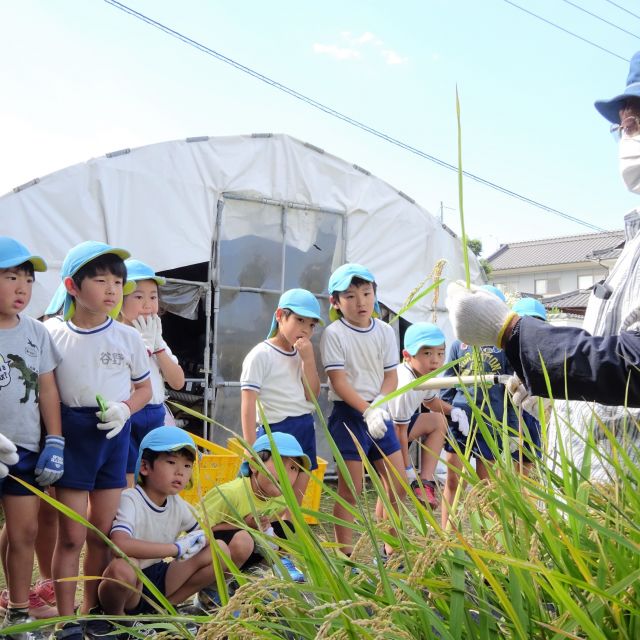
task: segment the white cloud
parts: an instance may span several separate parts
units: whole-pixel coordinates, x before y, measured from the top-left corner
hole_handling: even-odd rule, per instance
[[[362,56],[360,52],[352,48],[340,47],[336,45],[329,45],[314,43],[313,48],[315,53],[328,55],[338,60],[343,60],[358,59]]]
[[[380,51],[387,64],[392,65],[406,64],[410,60],[397,52],[389,49],[384,49],[384,42],[373,33],[368,31],[363,32],[359,35],[354,34],[350,31],[343,31],[338,34],[342,42],[342,46],[337,44],[326,44],[314,43],[313,48],[314,52],[320,54],[328,55],[338,60],[348,60],[361,59],[366,52],[366,49],[372,47]]]
[[[392,50],[382,50],[382,54],[387,64],[392,65],[406,64],[408,62],[408,58],[402,56],[396,52]]]

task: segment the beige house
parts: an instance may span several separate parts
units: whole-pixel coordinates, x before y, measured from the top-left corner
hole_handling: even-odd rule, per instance
[[[544,299],[551,296],[587,290],[599,281],[605,278],[624,245],[625,238],[623,230],[619,230],[510,243],[501,245],[499,249],[487,258],[492,269],[491,278],[492,282],[506,293],[532,295]]]

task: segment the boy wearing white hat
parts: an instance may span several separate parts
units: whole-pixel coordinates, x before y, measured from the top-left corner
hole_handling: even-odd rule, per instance
[[[107,535],[117,509],[122,489],[126,486],[126,465],[129,442],[129,416],[145,406],[151,397],[148,354],[137,330],[114,321],[121,307],[123,294],[130,291],[124,260],[129,253],[101,242],[89,241],[77,245],[68,252],[61,269],[62,282],[50,307],[62,308],[64,321],[48,325],[49,331],[63,359],[55,373],[62,403],[62,431],[68,444],[65,451],[67,466],[64,476],[56,485],[56,496],[60,501],[85,517]],[[97,536],[89,534],[84,526],[60,515],[58,538],[53,560],[53,576],[56,580],[78,576],[80,554],[86,539],[87,549],[84,565],[85,575],[101,575],[109,560],[109,550]],[[74,581],[57,581],[55,587],[59,615],[73,615],[76,585]],[[56,637],[68,640],[81,640],[83,630],[76,622],[68,622],[55,631]],[[97,582],[86,581],[81,612],[86,613],[97,604]],[[98,395],[104,398],[104,407],[100,407]]]
[[[184,372],[162,335],[162,323],[159,314],[159,286],[166,282],[165,278],[156,275],[152,268],[144,262],[134,259],[128,259],[124,261],[127,269],[127,282],[134,282],[137,288],[131,293],[124,296],[120,317],[121,321],[134,328],[140,333],[148,353],[152,394],[151,401],[139,411],[131,415],[131,432],[127,468],[127,483],[129,487],[135,486],[134,471],[140,444],[145,435],[153,429],[165,424],[166,412],[164,403],[166,395],[165,382],[174,390],[179,390],[184,386],[185,380]]]
[[[0,427],[0,492],[5,520],[2,545],[2,563],[8,585],[8,602],[2,628],[28,622],[31,595],[30,589],[39,504],[39,498],[13,478],[6,477],[8,473],[33,485],[47,486],[61,477],[64,471],[64,439],[61,434],[59,399],[54,370],[61,359],[43,325],[23,313],[31,298],[35,271],[46,271],[46,265],[42,258],[32,255],[25,246],[14,239],[0,236],[0,409],[2,416]],[[4,633],[0,634],[10,638],[26,638],[26,633]],[[45,443],[41,450],[41,417],[46,431]],[[40,617],[56,615],[55,608],[46,607],[48,614]]]
[[[296,288],[284,292],[281,296],[266,340],[255,346],[244,359],[241,376],[241,420],[244,439],[251,445],[264,433],[263,418],[257,407],[257,400],[261,405],[267,422],[272,432],[284,432],[294,436],[311,462],[311,470],[317,469],[316,445],[313,415],[315,408],[312,400],[319,395],[320,385],[311,338],[317,324],[323,324],[319,302],[312,293],[304,289]],[[297,499],[301,502],[309,481],[309,475],[301,472],[295,479],[294,489]]]

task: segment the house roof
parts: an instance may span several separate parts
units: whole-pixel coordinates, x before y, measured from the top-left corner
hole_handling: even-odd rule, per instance
[[[551,238],[504,244],[487,259],[494,271],[563,264],[580,263],[596,257],[601,252],[606,252],[615,248],[624,243],[625,235],[623,230],[618,230],[595,233]]]
[[[576,290],[553,296],[549,296],[542,299],[542,302],[547,309],[559,308],[560,309],[571,309],[582,308],[586,309],[591,292],[591,288],[588,289]]]

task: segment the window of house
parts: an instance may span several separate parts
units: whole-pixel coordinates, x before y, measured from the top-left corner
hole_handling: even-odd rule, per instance
[[[551,295],[560,293],[560,277],[550,277],[546,278],[536,279],[534,284],[535,294],[540,295]]]
[[[595,276],[592,274],[583,274],[578,276],[578,289],[586,289],[592,287],[595,281]]]

